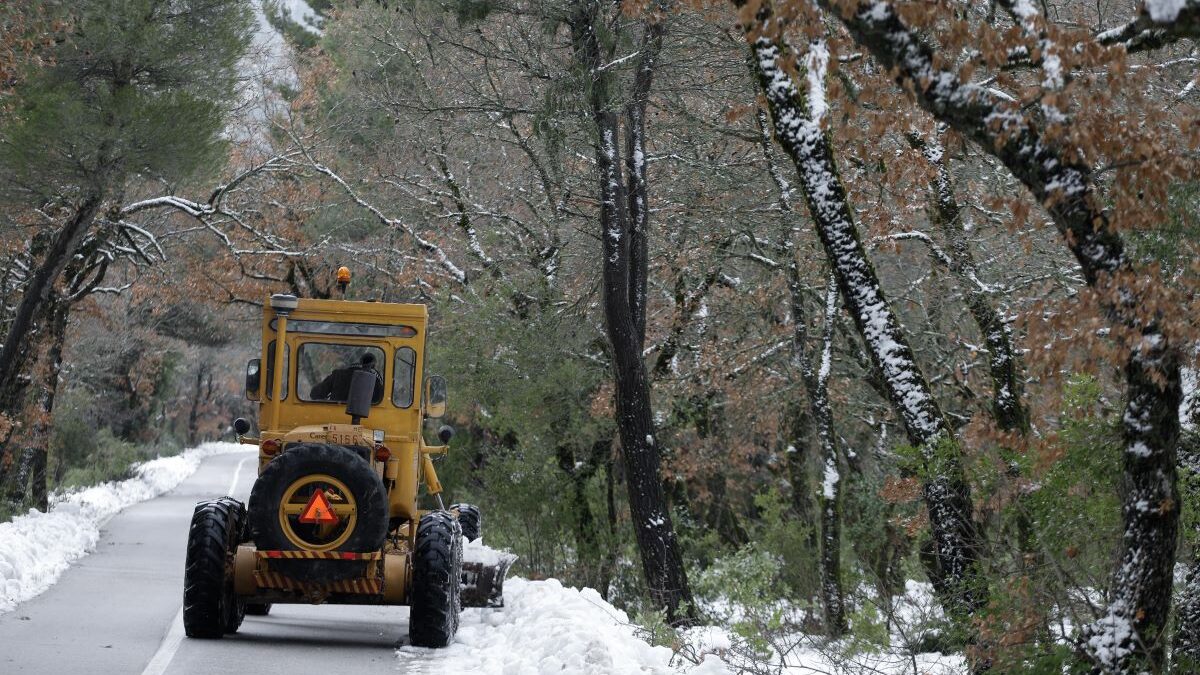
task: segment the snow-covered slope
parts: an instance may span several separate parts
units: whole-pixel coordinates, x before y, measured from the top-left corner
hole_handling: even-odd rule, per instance
[[[309,6],[305,0],[266,0],[264,9],[272,10],[282,18],[296,24],[305,30],[316,35],[321,35],[324,18]]]
[[[230,443],[208,443],[175,456],[155,459],[136,466],[134,478],[118,482],[110,482],[84,489],[53,495],[49,512],[32,511],[0,525],[0,613],[10,611],[20,602],[30,599],[49,588],[72,563],[93,550],[99,538],[100,529],[107,520],[125,508],[168,492],[197,470],[202,460],[210,455],[245,451],[245,447]]]

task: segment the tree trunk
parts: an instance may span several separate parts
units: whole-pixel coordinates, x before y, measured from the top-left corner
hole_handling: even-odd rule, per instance
[[[16,381],[29,364],[18,356],[29,353],[22,349],[33,329],[37,313],[49,301],[53,288],[66,266],[70,263],[82,240],[95,218],[103,201],[102,191],[96,190],[86,196],[54,238],[42,261],[29,281],[15,311],[3,344],[0,348],[0,407],[0,413],[14,412],[13,406],[20,406],[19,397],[14,395]]]
[[[819,551],[820,543],[814,523],[818,522],[816,505],[814,504],[812,488],[813,483],[809,464],[811,449],[809,440],[812,425],[811,406],[806,405],[797,398],[789,403],[786,409],[786,444],[784,453],[789,482],[791,486],[791,508],[796,522],[808,527],[806,542],[811,551]]]
[[[600,587],[603,595],[607,596],[608,561],[601,545],[600,532],[587,495],[587,484],[611,455],[612,438],[606,437],[595,441],[584,461],[579,461],[573,449],[563,444],[556,448],[556,457],[559,467],[571,482],[571,505],[578,560],[584,573],[584,581],[590,586]]]
[[[837,286],[832,276],[827,291],[821,354],[815,369],[811,358],[806,358],[803,367],[804,378],[810,391],[810,398],[813,414],[818,422],[818,436],[822,450],[822,487],[819,499],[821,510],[821,568],[822,590],[826,629],[831,637],[841,637],[847,629],[844,596],[841,580],[841,514],[843,466],[833,423],[833,413],[829,399],[828,383],[831,367],[833,332],[837,309]]]
[[[952,177],[946,162],[944,146],[937,137],[926,140],[910,134],[909,142],[919,150],[936,170],[936,177],[932,189],[931,221],[941,232],[948,245],[951,272],[966,290],[965,304],[989,350],[989,371],[992,382],[992,413],[1000,431],[1028,432],[1029,418],[1023,402],[1023,389],[1019,374],[1019,357],[1014,346],[1011,332],[978,279],[973,255],[966,237],[961,217],[961,210],[955,196]],[[946,125],[939,125],[940,134]]]
[[[963,473],[959,448],[924,377],[916,363],[903,328],[888,303],[858,235],[826,134],[813,116],[808,99],[799,90],[786,69],[793,58],[779,38],[758,33],[758,27],[771,25],[772,7],[764,2],[745,29],[760,83],[773,118],[775,136],[796,165],[808,207],[845,304],[865,342],[874,366],[883,373],[890,400],[900,417],[910,442],[920,450],[923,462],[924,497],[939,560],[940,584],[951,592],[943,601],[949,613],[961,621],[986,603],[985,587],[979,578],[977,563],[980,547],[973,517],[970,487]]]
[[[599,180],[603,302],[607,333],[612,349],[615,385],[616,413],[631,513],[643,570],[652,601],[663,610],[669,623],[685,623],[694,619],[695,610],[660,476],[660,457],[655,435],[650,398],[650,385],[641,353],[644,340],[645,262],[634,249],[644,245],[646,215],[644,168],[634,188],[628,190],[621,176],[620,141],[620,119],[614,109],[615,89],[611,72],[603,68],[604,61],[596,31],[602,20],[598,0],[578,0],[569,19],[575,60],[591,75],[589,98],[597,138],[595,155]],[[649,87],[649,77],[657,54],[654,34],[662,28],[647,28],[639,58],[639,86]],[[640,112],[626,132],[637,136],[630,147],[644,149],[644,98],[639,102],[636,93],[631,105]],[[630,213],[631,202],[641,205],[635,215]]]
[[[208,401],[211,394],[211,386],[212,378],[210,361],[202,358],[198,366],[193,390],[192,403],[189,411],[187,427],[187,447],[195,447],[199,441],[199,422],[202,408]],[[206,378],[208,386],[208,396],[205,392]]]
[[[820,541],[819,552],[822,601],[826,631],[835,638],[843,635],[847,628],[840,564],[842,477],[844,471],[833,421],[833,412],[829,401],[828,382],[831,365],[831,350],[837,306],[837,286],[831,276],[826,296],[821,353],[815,362],[808,347],[807,322],[798,263],[792,261],[787,268],[793,326],[793,355],[807,393],[811,418],[816,421],[821,463],[821,486],[816,495],[820,513]]]
[[[70,301],[53,294],[42,308],[46,315],[38,320],[45,326],[45,330],[30,350],[35,352],[33,380],[27,393],[26,405],[21,408],[22,427],[9,441],[19,459],[17,470],[7,477],[5,488],[6,499],[14,506],[31,506],[44,511],[48,508],[48,490],[46,473],[47,459],[52,431],[53,410],[62,360],[63,346],[70,309]]]
[[[1176,672],[1192,672],[1200,668],[1200,549],[1194,540],[1191,560],[1187,565],[1184,583],[1178,594],[1175,616],[1176,629],[1172,641],[1172,666]],[[1189,428],[1179,442],[1179,463],[1191,480],[1184,483],[1187,489],[1183,496],[1186,505],[1195,510],[1200,503],[1200,490],[1197,485],[1200,475],[1200,436],[1194,428]],[[1193,532],[1195,539],[1200,542],[1200,532]]]
[[[806,390],[809,407],[808,411],[793,410],[790,415],[807,430],[810,416],[817,421],[818,435],[821,450],[822,478],[818,501],[820,512],[820,544],[815,537],[810,538],[811,548],[819,553],[822,603],[826,632],[833,637],[841,637],[847,629],[840,564],[841,536],[842,466],[828,393],[828,382],[833,334],[836,320],[836,283],[831,276],[827,297],[820,363],[815,367],[808,348],[807,324],[800,265],[796,259],[789,227],[784,232],[784,247],[790,254],[786,268],[793,327],[792,336],[793,354]],[[761,135],[762,148],[769,172],[778,189],[779,207],[783,213],[793,213],[789,186],[775,161],[767,112],[760,107],[757,112],[757,121]],[[807,518],[803,522],[813,523],[808,494],[806,458],[789,447],[788,460],[795,476],[793,480],[794,503]],[[793,434],[794,442],[802,442],[797,433]]]

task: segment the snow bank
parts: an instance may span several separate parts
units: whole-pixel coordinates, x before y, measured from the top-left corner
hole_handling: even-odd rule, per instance
[[[473,562],[491,566],[495,566],[504,563],[511,565],[518,557],[510,552],[494,549],[483,544],[482,538],[468,540],[464,539],[462,558],[464,562]]]
[[[174,488],[196,470],[204,458],[216,454],[245,451],[246,447],[232,443],[207,443],[174,456],[157,458],[135,466],[135,477],[119,482],[108,482],[88,488],[53,494],[49,511],[44,513],[32,508],[28,514],[15,517],[11,522],[0,523],[0,613],[13,610],[17,604],[38,595],[54,584],[69,565],[94,549],[98,540],[101,526],[112,516],[131,505],[156,497]]]
[[[890,675],[912,674],[914,666],[920,675],[963,675],[968,671],[962,656],[933,653],[911,654],[902,649],[900,635],[894,648],[876,652],[862,652],[843,642],[829,642],[825,637],[796,634],[786,641],[791,647],[782,659],[777,653],[768,663],[747,660],[736,644],[744,641],[724,626],[701,626],[683,631],[680,642],[690,659],[674,654],[670,648],[652,646],[638,637],[641,629],[592,589],[566,588],[558,580],[536,581],[514,578],[506,581],[504,609],[464,609],[455,642],[444,650],[403,646],[396,652],[406,672],[467,673],[474,675],[508,675],[581,673],[600,675],[632,673],[706,675],[728,675],[749,670],[768,670],[786,675],[846,675],[866,672]],[[937,613],[928,585],[911,582],[897,605],[897,620],[925,621],[930,613]]]
[[[454,645],[436,650],[406,646],[398,650],[398,657],[415,672],[471,673],[475,675],[520,675],[540,673],[586,673],[590,675],[638,673],[676,674],[682,671],[672,665],[673,653],[669,648],[651,646],[636,636],[637,626],[633,625],[626,614],[606,602],[594,589],[566,588],[557,580],[536,581],[514,578],[505,582],[505,607],[501,609],[464,609]],[[717,675],[729,672],[718,660],[710,657],[704,664],[689,671],[694,675]]]

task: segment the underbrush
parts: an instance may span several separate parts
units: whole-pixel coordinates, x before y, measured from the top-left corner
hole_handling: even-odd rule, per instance
[[[718,654],[735,672],[773,674],[800,673],[913,673],[949,674],[964,672],[964,659],[958,654],[941,654],[936,650],[945,648],[946,620],[936,603],[929,584],[909,580],[902,595],[881,598],[873,585],[859,578],[847,594],[849,630],[841,639],[832,639],[821,632],[819,603],[814,599],[786,597],[784,579],[793,574],[782,558],[751,544],[693,573],[697,601],[706,625],[656,635],[657,642],[674,646],[680,665],[700,664],[708,654]]]
[[[133,465],[158,457],[174,456],[183,450],[183,444],[166,434],[151,443],[134,443],[116,437],[111,430],[105,427],[96,428],[91,421],[74,406],[62,406],[55,418],[54,432],[51,440],[48,462],[49,484],[51,490],[96,485],[107,481],[122,480],[132,477]]]

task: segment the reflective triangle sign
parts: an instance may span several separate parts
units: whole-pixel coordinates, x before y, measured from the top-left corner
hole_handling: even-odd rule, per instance
[[[312,496],[299,517],[299,522],[309,524],[333,524],[338,522],[339,518],[333,511],[323,489],[318,488]]]

